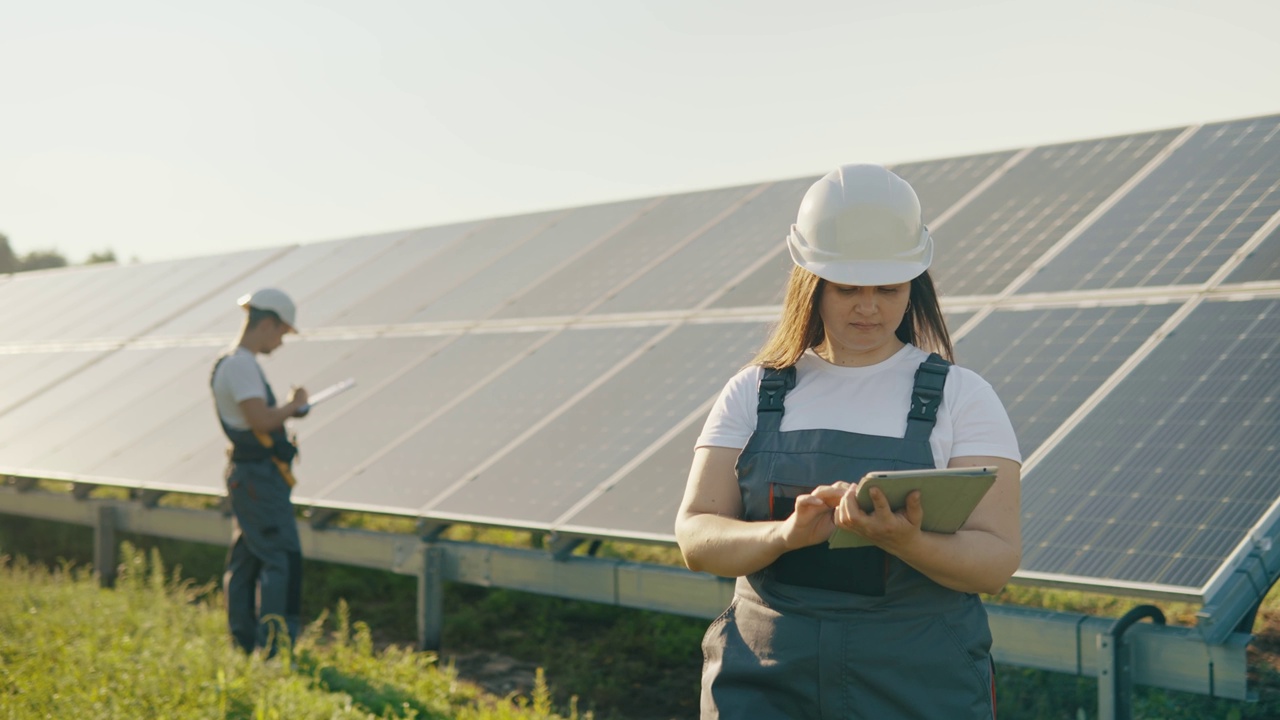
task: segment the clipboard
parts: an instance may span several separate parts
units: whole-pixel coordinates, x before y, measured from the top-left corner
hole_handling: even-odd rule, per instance
[[[299,412],[305,413],[310,411],[313,407],[344,392],[352,387],[356,384],[354,378],[347,378],[324,388],[309,396],[307,404],[299,408]]]
[[[896,512],[905,506],[907,495],[919,489],[924,512],[922,530],[939,533],[954,533],[961,527],[995,481],[996,468],[992,466],[872,472],[865,475],[858,488],[857,502],[864,511],[871,512],[874,507],[868,491],[874,486],[883,491],[892,509]],[[872,546],[871,542],[860,535],[838,528],[828,540],[828,546],[833,549]]]

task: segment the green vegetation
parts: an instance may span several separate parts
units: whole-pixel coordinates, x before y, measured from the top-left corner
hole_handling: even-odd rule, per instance
[[[461,720],[554,720],[549,690],[540,674],[529,697],[502,699],[486,696],[458,680],[452,668],[438,666],[434,656],[392,645],[376,652],[368,625],[351,621],[346,604],[339,604],[334,621],[326,612],[308,626],[297,645],[271,661],[244,656],[227,641],[218,594],[211,585],[196,586],[176,573],[167,576],[157,551],[147,557],[126,543],[115,591],[99,589],[90,574],[65,564],[55,570],[0,556],[0,662],[0,714],[7,718],[65,717],[90,718],[457,718]]]
[[[659,720],[697,716],[700,640],[707,621],[509,591],[456,585],[446,587],[443,664],[428,655],[406,651],[415,638],[416,579],[378,571],[308,561],[304,575],[304,618],[314,619],[286,671],[232,654],[213,585],[221,573],[226,548],[127,535],[120,538],[180,566],[164,584],[182,612],[211,612],[201,620],[173,615],[163,624],[190,629],[167,641],[134,643],[129,650],[97,651],[96,657],[118,657],[122,667],[110,670],[139,679],[141,664],[163,662],[162,669],[180,668],[209,694],[224,682],[241,694],[224,717],[257,717],[256,708],[265,707],[262,717],[273,716],[264,702],[286,702],[281,695],[296,686],[318,697],[351,697],[354,717],[379,716],[410,717],[403,703],[421,717],[437,717],[431,694],[397,678],[438,673],[455,678],[482,675],[463,660],[471,656],[505,658],[530,669],[519,688],[529,711],[573,715],[572,694],[580,696],[579,707],[600,720]],[[1252,720],[1280,717],[1280,590],[1275,588],[1262,606],[1251,657],[1258,703],[1244,703],[1138,687],[1133,696],[1135,718],[1174,720],[1224,719]],[[1003,666],[997,670],[1001,720],[1075,720],[1097,717],[1096,679]],[[92,557],[92,534],[88,528],[7,516],[0,524],[0,547],[55,569],[67,586],[71,563],[86,565]],[[7,597],[12,585],[29,595],[33,569],[0,579],[0,719],[29,716],[4,712],[15,672],[44,677],[45,669],[71,663],[79,674],[48,681],[47,688],[89,687],[93,678],[83,661],[67,663],[46,655],[19,664],[7,644],[14,615]],[[118,618],[101,609],[139,582],[140,571],[130,565],[114,595],[80,579],[74,587],[98,604],[67,614],[86,623],[80,630],[38,629],[39,637],[140,636],[141,621]],[[1115,617],[1144,600],[1085,593],[1010,586],[993,601]],[[543,541],[538,533],[457,527],[447,533],[448,538],[529,547]],[[671,548],[605,543],[599,554],[646,562],[679,562]],[[413,526],[403,519],[344,514],[337,525],[406,533]],[[1171,623],[1192,625],[1196,606],[1157,601]],[[183,660],[175,655],[188,644],[201,648],[200,658]],[[170,496],[163,503],[208,503],[208,499]],[[447,707],[465,708],[468,696],[460,689]],[[531,681],[535,667],[544,669],[547,680],[539,687]],[[517,712],[512,703],[500,703],[487,711]],[[288,708],[279,717],[307,716]],[[26,652],[33,641],[14,640]],[[511,691],[493,684],[499,697]],[[455,676],[449,658],[458,658]],[[164,682],[179,681],[171,671]],[[141,659],[129,653],[153,653]]]
[[[21,255],[17,254],[10,245],[8,237],[4,233],[0,233],[0,274],[63,267],[68,265],[68,259],[56,249],[33,250]],[[91,253],[85,261],[85,265],[101,263],[116,262],[114,251],[107,249],[103,251]]]

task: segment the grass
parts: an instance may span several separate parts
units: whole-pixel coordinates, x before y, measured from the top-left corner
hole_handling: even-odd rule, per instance
[[[334,614],[324,613],[307,627],[297,644],[272,661],[243,655],[228,642],[218,592],[210,585],[198,586],[176,574],[166,574],[157,551],[148,556],[126,543],[115,590],[100,590],[90,574],[67,563],[54,569],[0,556],[0,684],[0,718],[76,717],[80,720],[130,718],[457,718],[461,720],[555,720],[550,692],[541,674],[530,696],[510,698],[489,697],[459,680],[451,668],[439,666],[434,655],[391,646],[376,651],[368,625],[352,621],[345,603]]]
[[[696,717],[701,660],[699,642],[707,621],[496,589],[450,584],[445,595],[444,656],[494,652],[545,670],[543,685],[525,693],[527,709],[573,715],[572,694],[582,697],[580,707],[600,720],[651,720]],[[316,666],[304,663],[307,653],[334,652],[346,642],[348,655],[403,664],[411,675],[422,672],[406,658],[422,656],[402,649],[414,639],[416,580],[384,572],[310,562],[305,569],[303,618],[324,618],[330,629],[311,631],[298,646],[295,675],[316,676]],[[1251,658],[1258,703],[1243,703],[1140,687],[1133,692],[1134,717],[1169,720],[1280,718],[1280,674],[1276,669],[1280,648],[1280,590],[1273,589],[1260,611]],[[1004,666],[997,669],[1001,720],[1074,720],[1097,717],[1096,679]],[[59,557],[86,564],[91,557],[92,535],[86,528],[7,516],[0,525],[0,548],[19,551],[66,574],[72,572]],[[992,601],[1114,617],[1147,600],[1012,585]],[[219,577],[226,548],[125,535],[125,539],[182,565],[180,575],[199,585]],[[352,670],[353,660],[318,673],[325,686],[350,696],[363,716],[377,717],[386,710],[361,700],[363,687],[375,696],[399,698],[405,691],[376,684],[397,675],[385,668],[368,677]],[[543,538],[536,533],[457,527],[449,530],[450,538],[536,548]],[[605,543],[599,554],[638,561],[678,564],[678,556],[672,548]],[[1171,624],[1193,625],[1196,605],[1157,601]],[[344,516],[341,521],[349,527],[402,531],[395,518]],[[210,643],[227,643],[222,617],[217,611]],[[504,703],[500,712],[520,710],[514,703]],[[449,672],[432,658],[430,667]],[[188,594],[205,587],[188,586]]]

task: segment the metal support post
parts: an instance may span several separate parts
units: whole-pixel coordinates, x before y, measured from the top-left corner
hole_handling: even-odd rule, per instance
[[[117,572],[116,531],[117,519],[115,508],[109,505],[103,505],[97,508],[97,513],[94,536],[94,572],[97,576],[101,587],[106,588],[114,588]]]
[[[425,547],[423,568],[418,577],[418,650],[439,652],[442,644],[443,616],[443,594],[445,555],[444,548],[434,544],[429,544]]]
[[[1131,694],[1132,688],[1132,672],[1130,651],[1123,638],[1125,631],[1144,618],[1151,618],[1155,624],[1165,625],[1165,617],[1159,608],[1151,605],[1142,605],[1134,608],[1111,624],[1107,631],[1098,635],[1098,720],[1131,720],[1132,714]]]

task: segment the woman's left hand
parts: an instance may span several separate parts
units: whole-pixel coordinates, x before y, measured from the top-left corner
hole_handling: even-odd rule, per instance
[[[873,504],[872,512],[865,512],[856,500],[858,485],[849,485],[834,506],[834,519],[837,526],[866,538],[876,545],[891,552],[908,546],[919,537],[924,513],[919,491],[914,492],[908,495],[905,507],[896,512],[892,510],[883,492],[878,488],[871,488],[869,493]]]

